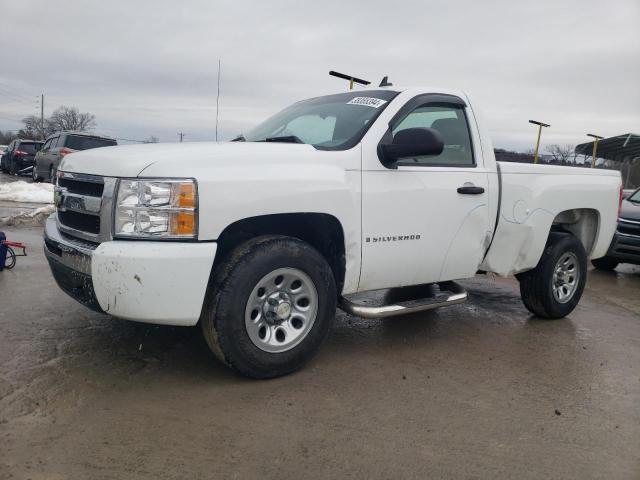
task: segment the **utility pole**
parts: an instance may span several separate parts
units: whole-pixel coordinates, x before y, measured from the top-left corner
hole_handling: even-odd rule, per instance
[[[178,134],[180,139],[180,143],[184,142],[183,141],[183,137],[186,135],[182,132],[179,132]]]
[[[592,156],[591,168],[595,168],[597,148],[599,141],[604,139],[604,137],[597,135],[588,133],[587,136],[594,138]]]
[[[538,162],[539,150],[542,128],[545,127],[550,127],[550,125],[537,121],[533,120],[529,120],[529,123],[533,124],[538,126],[538,133],[537,138],[534,155],[534,163],[537,164]]]
[[[45,137],[44,132],[44,94],[41,94],[41,99],[40,103],[41,111],[41,118],[40,116],[41,124],[40,122],[41,130],[41,138],[44,142]]]
[[[218,139],[218,128],[219,110],[219,106],[220,86],[221,64],[221,60],[219,59],[218,69],[217,86],[216,108],[216,114],[215,135],[215,140],[217,143]]]

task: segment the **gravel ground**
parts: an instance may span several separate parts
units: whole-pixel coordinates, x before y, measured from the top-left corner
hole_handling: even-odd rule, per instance
[[[8,229],[9,237],[29,244],[29,257],[19,259],[15,270],[0,272],[0,479],[65,479],[356,478],[625,479],[640,477],[640,268],[623,266],[614,274],[591,271],[584,299],[569,319],[548,322],[531,317],[521,304],[515,280],[478,277],[464,283],[470,292],[470,303],[423,314],[385,320],[364,320],[338,313],[332,336],[314,361],[300,373],[267,382],[242,379],[215,361],[195,328],[158,327],[118,320],[83,309],[54,285],[41,250],[41,229]]]

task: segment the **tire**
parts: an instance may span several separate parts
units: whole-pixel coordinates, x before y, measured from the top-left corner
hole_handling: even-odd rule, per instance
[[[335,318],[337,297],[335,279],[327,262],[319,252],[303,241],[290,237],[269,235],[249,240],[233,250],[215,270],[211,279],[200,322],[206,342],[217,357],[237,372],[247,377],[263,379],[277,377],[291,373],[303,367],[316,353],[327,336]],[[274,303],[281,302],[280,295],[287,297],[289,308],[273,307]],[[300,286],[294,281],[302,278]],[[304,295],[309,295],[305,306]],[[289,310],[289,318],[284,318]]]
[[[587,255],[580,241],[574,235],[559,233],[551,233],[537,266],[532,270],[517,275],[520,285],[521,298],[526,308],[538,317],[553,319],[563,318],[573,311],[581,297],[586,283],[587,263]],[[563,271],[555,275],[558,268]]]
[[[15,253],[12,248],[7,246],[6,258],[4,268],[9,269],[11,269],[15,266],[16,262],[16,257]]]
[[[53,166],[52,164],[49,168],[49,183],[55,184],[55,171]]]
[[[601,258],[591,260],[592,265],[599,270],[608,271],[612,271],[619,265],[618,261],[611,257],[606,256]]]
[[[37,171],[37,163],[34,162],[33,166],[32,175],[32,181],[35,183],[37,183],[42,179],[38,176]]]
[[[14,159],[10,159],[9,162],[9,174],[12,175],[17,175],[17,168]]]

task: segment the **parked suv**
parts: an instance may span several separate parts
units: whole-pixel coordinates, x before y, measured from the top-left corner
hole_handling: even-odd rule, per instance
[[[55,177],[56,172],[59,165],[64,156],[77,151],[109,146],[117,145],[116,139],[84,133],[72,132],[59,132],[48,137],[43,146],[36,156],[32,176],[34,181],[46,180],[52,182]]]
[[[607,256],[592,260],[592,264],[598,269],[603,270],[613,270],[617,267],[619,263],[627,263],[640,265],[640,189],[637,189],[622,202],[618,222],[617,230],[610,247]]]
[[[4,172],[8,172],[13,175],[24,169],[33,165],[35,156],[44,143],[40,141],[17,139],[11,142],[0,159],[0,169]]]

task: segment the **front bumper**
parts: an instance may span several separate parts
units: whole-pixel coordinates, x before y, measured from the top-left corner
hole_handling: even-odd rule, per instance
[[[622,234],[621,232],[616,232],[608,253],[607,256],[614,258],[622,263],[631,263],[640,265],[640,236]]]
[[[195,325],[199,319],[217,247],[215,242],[110,241],[97,244],[75,239],[59,232],[55,214],[47,219],[45,230],[45,254],[54,277],[61,289],[79,302],[94,310],[104,312],[117,317],[141,322],[174,325]]]

